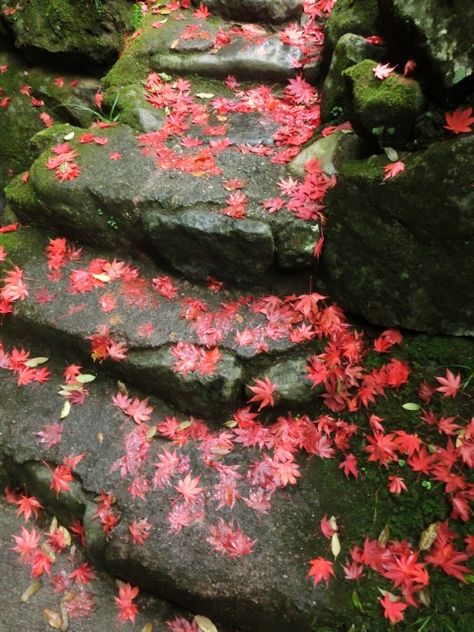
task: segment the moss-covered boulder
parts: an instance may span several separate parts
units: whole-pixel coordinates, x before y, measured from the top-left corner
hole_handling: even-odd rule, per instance
[[[380,46],[375,46],[369,43],[364,37],[351,33],[346,33],[338,40],[332,57],[329,70],[324,82],[321,94],[321,121],[324,123],[334,119],[341,120],[347,120],[347,114],[345,106],[345,92],[343,71],[368,58],[381,61],[385,50]]]
[[[415,123],[424,106],[424,96],[419,84],[415,80],[393,73],[384,80],[379,79],[373,74],[378,62],[366,59],[342,72],[346,80],[347,98],[347,106],[351,122],[357,132],[369,139],[373,138],[383,146],[403,147],[412,137]]]
[[[377,32],[379,9],[377,0],[338,0],[335,5],[327,22],[326,27],[326,54],[333,51],[338,41],[344,34],[349,33],[357,34],[366,37],[374,34]]]
[[[249,21],[258,21],[279,23],[298,16],[302,9],[300,0],[203,0],[203,4],[209,8],[214,13],[218,13],[226,17],[234,18]],[[197,6],[201,4],[201,0],[193,0],[193,4]]]
[[[45,125],[68,120],[81,124],[89,124],[92,116],[85,108],[91,106],[93,94],[97,91],[99,83],[94,79],[66,74],[59,75],[44,68],[28,66],[19,55],[0,46],[0,65],[2,69],[0,77],[0,198],[3,198],[3,187],[10,178],[28,169],[37,153],[30,141],[33,136],[45,129]]]
[[[345,162],[339,171],[337,186],[327,195],[331,220],[328,224],[321,273],[326,283],[327,291],[348,310],[361,315],[371,322],[386,325],[398,325],[417,330],[461,335],[474,333],[474,291],[472,281],[474,274],[473,244],[474,226],[474,192],[471,185],[470,167],[474,158],[474,134],[430,145],[426,151],[414,153],[404,158],[405,171],[384,182],[384,168],[388,162],[383,156],[373,156],[367,160]]]
[[[431,76],[433,93],[439,92],[439,87],[452,88],[474,74],[474,48],[472,44],[472,35],[474,31],[474,3],[470,0],[425,0],[421,3],[417,0],[379,0],[384,13],[384,21],[390,33],[391,43],[395,50],[402,43],[410,53],[424,62],[427,71]]]
[[[14,0],[1,0],[0,7],[3,11],[3,16],[14,36],[16,46],[32,54],[44,54],[60,61],[87,60],[100,64],[110,63],[117,57],[121,47],[123,33],[133,30],[132,19],[133,4],[127,0],[86,0],[79,2],[72,0],[31,0],[21,6]]]

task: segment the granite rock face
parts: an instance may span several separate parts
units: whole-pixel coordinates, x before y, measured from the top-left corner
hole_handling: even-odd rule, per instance
[[[386,158],[374,156],[366,160],[348,161],[342,165],[338,175],[338,183],[328,196],[331,219],[327,233],[327,242],[323,255],[322,275],[327,284],[327,290],[348,310],[362,315],[371,322],[436,333],[470,335],[474,333],[474,297],[472,281],[474,273],[473,247],[474,225],[473,221],[474,195],[470,181],[469,166],[474,158],[474,135],[469,135],[432,144],[426,151],[413,153],[405,158],[405,170],[393,178],[383,182]]]
[[[392,30],[393,43],[394,48],[398,42],[405,40],[414,49],[415,53],[426,65],[426,69],[431,75],[433,88],[441,86],[447,89],[454,87],[474,74],[474,49],[472,45],[472,34],[474,30],[474,4],[469,0],[453,0],[447,3],[442,0],[428,0],[421,2],[414,0],[380,0],[385,22]]]

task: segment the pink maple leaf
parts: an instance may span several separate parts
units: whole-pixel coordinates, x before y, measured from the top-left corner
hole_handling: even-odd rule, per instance
[[[386,78],[392,74],[396,67],[397,66],[391,67],[390,67],[388,63],[383,65],[379,63],[373,69],[373,70],[375,77],[381,80],[385,80]]]
[[[384,181],[394,177],[405,170],[405,163],[401,161],[396,161],[385,166],[384,169],[385,176],[384,177]]]
[[[437,391],[442,393],[444,397],[456,397],[461,387],[461,377],[459,373],[455,376],[448,368],[445,377],[439,377],[435,376],[435,379],[442,385],[436,388]]]
[[[248,402],[260,402],[259,410],[267,406],[274,406],[275,403],[273,395],[276,389],[276,387],[267,376],[263,379],[255,379],[255,385],[247,387],[255,394]]]

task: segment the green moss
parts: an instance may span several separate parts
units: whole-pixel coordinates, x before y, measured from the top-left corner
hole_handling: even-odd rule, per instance
[[[394,73],[384,80],[380,80],[375,77],[373,70],[378,63],[373,60],[367,59],[345,70],[342,74],[347,80],[350,87],[350,100],[352,104],[353,118],[370,133],[379,138],[382,145],[390,145],[392,140],[395,146],[403,145],[409,138],[412,132],[416,118],[422,111],[424,104],[424,97],[418,82]]]
[[[10,269],[12,263],[21,267],[29,260],[34,259],[43,255],[46,241],[45,236],[35,229],[22,228],[14,232],[8,233],[0,233],[0,246],[4,248],[8,254],[8,258],[1,266],[0,270]]]
[[[8,17],[15,34],[17,45],[45,50],[50,53],[73,53],[83,57],[89,56],[95,61],[101,63],[111,61],[118,52],[121,44],[121,32],[132,29],[132,5],[124,0],[109,0],[104,6],[104,11],[98,12],[94,0],[86,0],[80,3],[66,0],[49,0],[46,4],[41,0],[30,0],[21,10]],[[13,7],[17,3],[8,0],[7,6]]]

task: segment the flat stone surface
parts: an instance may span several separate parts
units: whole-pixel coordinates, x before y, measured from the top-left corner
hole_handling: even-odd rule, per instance
[[[143,155],[140,146],[153,155],[152,140],[136,138],[131,129],[124,125],[98,131],[93,128],[91,132],[107,140],[105,145],[76,142],[86,133],[78,128],[72,130],[76,137],[68,142],[78,153],[77,161],[82,173],[75,180],[60,182],[53,172],[45,166],[52,153],[46,150],[31,167],[29,183],[18,182],[7,190],[13,210],[25,221],[32,220],[46,228],[54,227],[83,242],[101,246],[106,241],[111,247],[138,252],[155,248],[156,258],[192,279],[204,279],[211,274],[230,282],[248,282],[264,276],[272,267],[276,254],[284,269],[314,266],[313,249],[318,237],[318,221],[297,219],[285,208],[274,214],[267,213],[261,203],[279,193],[276,183],[289,175],[285,168],[251,152],[242,154],[234,145],[216,155],[215,166],[221,172],[215,176],[204,171],[191,173],[159,167],[151,157]],[[237,179],[245,184],[246,208],[244,219],[235,219],[222,214],[229,196],[224,183]],[[295,240],[278,237],[286,225],[295,228],[299,237]],[[110,160],[110,154],[119,154],[120,160]],[[51,139],[51,147],[59,139]]]
[[[320,483],[333,477],[344,483],[336,465],[324,473],[315,459],[302,464],[303,483],[274,492],[268,513],[257,512],[240,499],[258,489],[246,481],[245,474],[252,462],[265,457],[256,450],[242,449],[237,445],[224,448],[222,457],[213,456],[212,443],[190,440],[180,448],[148,431],[158,422],[158,430],[167,410],[153,398],[149,402],[154,408],[150,421],[139,426],[112,404],[111,397],[118,389],[103,377],[88,385],[89,395],[82,405],[73,405],[70,414],[64,419],[61,444],[47,450],[35,434],[58,417],[62,404],[58,391],[63,366],[50,360],[49,365],[55,376],[52,381],[35,388],[27,387],[19,390],[14,380],[1,379],[0,394],[4,403],[0,426],[2,434],[1,456],[10,460],[9,471],[27,483],[29,490],[56,513],[84,518],[89,552],[113,575],[229,626],[232,630],[287,631],[327,626],[331,630],[335,617],[342,622],[346,616],[339,603],[345,588],[332,582],[330,588],[313,588],[306,578],[307,562],[313,551],[315,529],[324,513],[334,513],[334,501]],[[172,513],[181,503],[176,486],[186,474],[198,478],[206,504],[194,506],[203,516],[197,516],[194,524],[179,531],[172,531]],[[221,520],[240,529],[255,542],[251,554],[233,558],[215,552],[208,541],[211,531]],[[75,470],[80,492],[74,492],[76,501],[71,504],[70,491],[62,492],[57,499],[49,488],[50,472],[39,460],[54,464],[70,453],[85,453]],[[111,510],[120,520],[106,540],[93,534],[101,531],[98,519],[92,518],[97,492],[107,492],[117,499]],[[182,460],[181,473],[175,472],[169,482],[154,489],[152,483],[156,468],[152,465],[165,456],[177,452]],[[215,458],[221,467],[236,472],[239,496],[232,505],[218,507],[222,490]],[[132,521],[147,518],[151,524],[150,538],[141,545],[131,543],[128,529]],[[143,485],[146,478],[148,491],[131,496],[131,484]],[[191,427],[187,424],[182,431],[186,435]]]
[[[28,298],[16,304],[14,316],[4,324],[26,338],[40,336],[55,345],[71,345],[86,357],[91,357],[93,342],[90,337],[105,331],[112,340],[127,347],[124,357],[116,361],[106,356],[95,358],[100,362],[105,360],[109,370],[147,388],[186,412],[211,416],[231,411],[242,398],[244,384],[267,369],[274,360],[298,349],[309,354],[316,344],[310,340],[292,338],[304,323],[303,317],[291,311],[273,315],[271,308],[266,309],[266,302],[284,306],[283,298],[268,296],[256,287],[252,296],[224,289],[218,292],[193,285],[177,277],[165,275],[144,259],[139,269],[134,262],[120,263],[136,271],[131,279],[118,278],[114,280],[101,272],[114,265],[114,258],[92,250],[83,250],[79,260],[67,263],[58,277],[51,278],[44,252],[48,242],[42,234],[31,229],[23,229],[16,233],[0,236],[0,241],[14,262],[24,269],[25,276],[34,279]],[[289,372],[285,388],[301,378]],[[201,362],[207,358],[210,362],[208,369],[201,368]],[[99,271],[94,278],[91,274],[95,268]],[[81,279],[86,283],[77,285],[77,279]]]
[[[51,520],[43,511],[39,522],[30,521],[26,525],[16,512],[16,508],[3,502],[0,505],[0,575],[2,586],[0,597],[0,606],[2,613],[2,630],[9,632],[15,630],[23,630],[30,632],[49,632],[52,628],[44,619],[45,608],[59,615],[62,600],[65,595],[55,591],[48,576],[42,578],[40,589],[25,602],[20,600],[21,596],[33,582],[28,565],[21,563],[18,554],[11,550],[14,544],[13,535],[20,535],[23,525],[30,531],[32,527],[39,532],[48,530]],[[86,586],[82,588],[72,582],[69,597],[86,593],[91,595],[94,606],[88,616],[79,618],[69,617],[68,632],[103,632],[105,627],[112,632],[121,632],[132,624],[125,625],[118,619],[118,612],[114,599],[118,593],[118,587],[111,577],[94,569],[95,578]],[[189,620],[193,617],[180,611],[155,597],[142,593],[137,600],[139,611],[133,628],[140,629],[147,624],[152,624],[154,629],[161,631],[167,629],[165,622],[173,620],[175,616],[182,616]],[[73,559],[67,559],[68,551],[57,557],[52,568],[53,574],[70,573],[86,560],[76,539]]]

